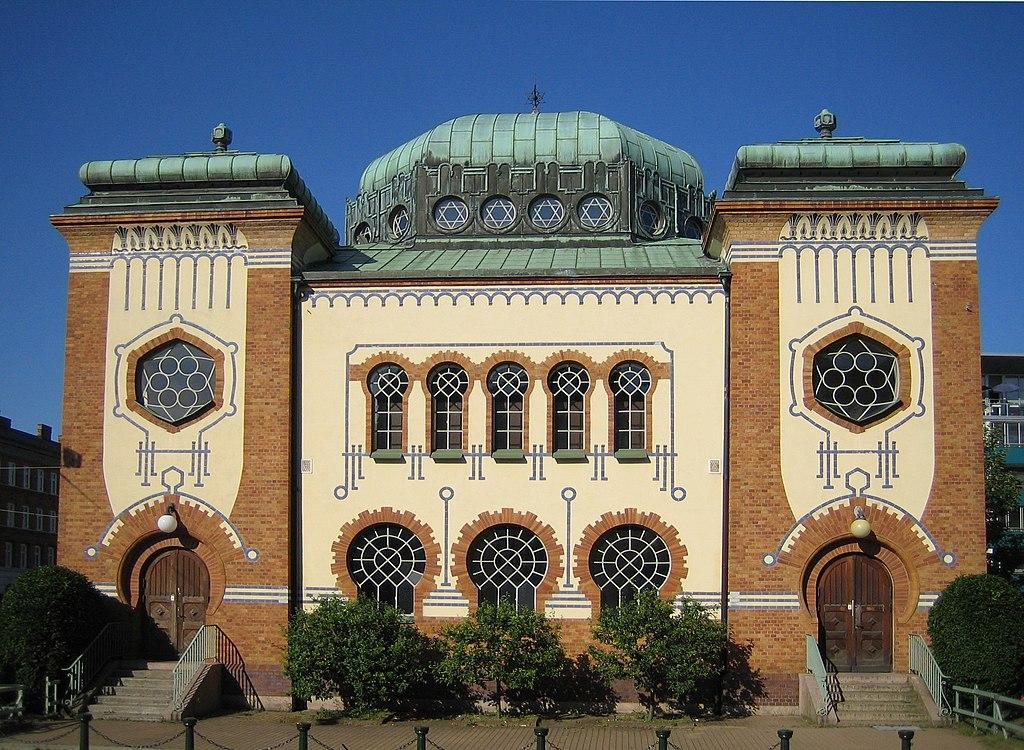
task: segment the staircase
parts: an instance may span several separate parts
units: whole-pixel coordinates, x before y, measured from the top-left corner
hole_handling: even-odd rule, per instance
[[[891,673],[841,673],[829,675],[830,691],[835,699],[840,726],[931,726],[932,720],[907,674]]]
[[[170,719],[173,681],[173,672],[176,662],[150,662],[140,661],[122,661],[119,668],[112,673],[88,709],[94,718],[157,721]]]

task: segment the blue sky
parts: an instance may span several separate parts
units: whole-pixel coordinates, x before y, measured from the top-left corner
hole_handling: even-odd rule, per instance
[[[688,150],[701,162],[709,189],[722,189],[736,150],[741,144],[811,136],[813,115],[825,106],[839,114],[839,134],[964,143],[969,157],[961,178],[1003,201],[980,235],[983,349],[1024,352],[1018,298],[1024,267],[1019,243],[1024,215],[1024,73],[1024,5],[947,4],[535,3],[8,2],[0,5],[0,316],[4,333],[0,370],[0,412],[28,431],[39,421],[60,426],[67,277],[67,247],[47,219],[85,192],[76,175],[82,161],[208,149],[210,128],[223,119],[231,125],[237,149],[288,154],[337,225],[343,224],[345,198],[354,194],[361,171],[373,157],[460,113],[526,110],[526,94],[537,81],[549,110],[594,110]]]

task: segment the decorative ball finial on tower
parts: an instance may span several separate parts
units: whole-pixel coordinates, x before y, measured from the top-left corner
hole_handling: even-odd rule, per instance
[[[814,126],[822,138],[831,138],[834,130],[837,128],[838,121],[836,115],[827,109],[824,109],[814,117]]]
[[[225,151],[232,142],[232,130],[224,123],[222,122],[213,128],[212,135],[212,140],[218,151]]]

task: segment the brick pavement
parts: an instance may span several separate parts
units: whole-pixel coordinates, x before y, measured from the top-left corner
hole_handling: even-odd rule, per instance
[[[898,750],[901,743],[895,731],[867,727],[825,728],[804,725],[799,718],[769,716],[704,724],[695,728],[681,724],[672,727],[671,745],[682,750],[770,750],[778,745],[777,729],[783,727],[794,729],[791,750]],[[553,721],[543,723],[549,728],[548,745],[549,750],[644,750],[656,746],[655,726],[631,720],[586,721]],[[236,750],[258,750],[283,743],[282,750],[297,750],[297,736],[294,724],[261,717],[234,715],[201,720],[197,726],[196,750],[217,750],[221,746]],[[428,747],[432,750],[532,750],[535,745],[532,723],[472,726],[463,721],[429,721]],[[396,722],[383,725],[343,724],[311,727],[310,750],[395,750],[415,739],[413,727],[423,722]],[[182,724],[94,720],[90,750],[106,750],[117,746],[110,739],[129,747],[152,745],[181,732]],[[77,728],[65,737],[59,736],[74,726],[64,721],[0,737],[0,748],[22,749],[36,747],[51,750],[76,750]],[[926,728],[918,731],[913,743],[914,750],[983,750],[982,742],[947,728]],[[184,749],[183,736],[161,745],[168,750]]]

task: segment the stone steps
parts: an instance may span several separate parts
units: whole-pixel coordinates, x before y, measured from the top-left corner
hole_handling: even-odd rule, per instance
[[[153,721],[160,721],[169,718],[171,710],[174,662],[158,662],[128,661],[121,664],[87,709],[96,718]]]
[[[837,713],[840,726],[930,726],[932,721],[907,675],[895,673],[872,675],[860,674],[856,675],[842,674],[834,675],[834,694],[837,700]]]

